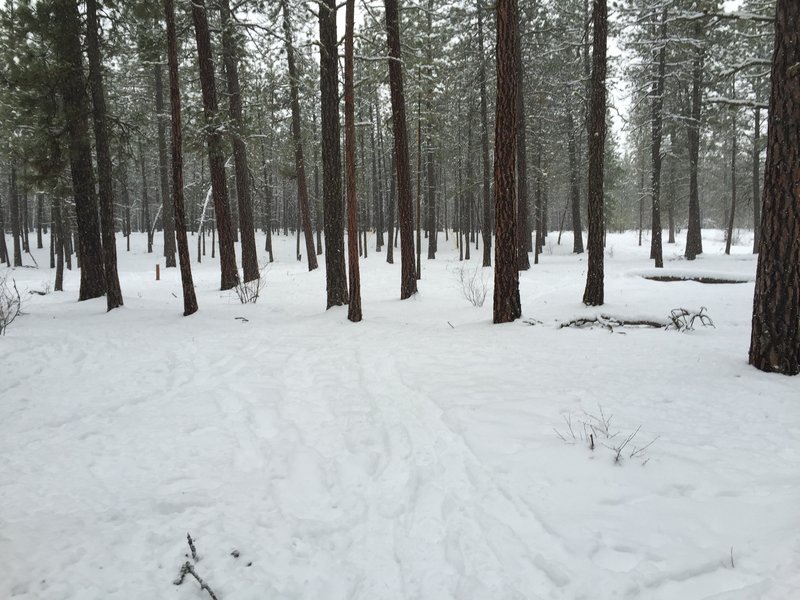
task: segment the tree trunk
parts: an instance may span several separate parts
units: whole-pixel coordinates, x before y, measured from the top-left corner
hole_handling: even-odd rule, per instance
[[[142,187],[142,220],[146,232],[147,240],[147,252],[152,254],[153,248],[153,243],[149,207],[148,189],[146,164],[141,142],[141,138],[138,143],[138,149],[141,167]]]
[[[689,157],[689,210],[685,257],[689,260],[694,260],[698,254],[702,254],[702,227],[699,204],[698,175],[700,132],[700,124],[702,104],[702,80],[704,65],[704,47],[698,44],[693,64],[690,118],[687,130]],[[704,36],[704,26],[701,20],[697,20],[695,26],[695,35],[698,40]]]
[[[490,171],[488,133],[488,117],[485,58],[482,14],[484,10],[482,0],[477,0],[478,32],[479,65],[481,125],[482,178],[483,222],[482,226],[483,242],[483,267],[491,267],[491,251],[492,239],[491,216]]]
[[[249,169],[248,171],[247,149],[244,139],[244,127],[237,55],[237,46],[229,0],[220,0],[219,7],[221,17],[223,57],[227,86],[230,117],[233,123],[232,142],[236,181],[236,187],[239,211],[239,226],[241,234],[241,241],[243,276],[245,282],[256,280],[260,277],[257,255]],[[315,252],[310,252],[309,263],[313,260],[315,269],[316,265]]]
[[[63,291],[63,283],[64,261],[66,248],[64,232],[63,217],[61,207],[61,199],[55,196],[52,199],[52,213],[51,236],[55,237],[56,270],[54,287],[54,291]]]
[[[2,202],[0,200],[0,263],[5,262],[9,268],[11,265],[10,257],[5,236],[5,231],[4,212]]]
[[[517,234],[518,240],[517,265],[519,270],[530,270],[530,263],[528,252],[531,245],[531,234],[529,222],[529,212],[527,174],[527,152],[524,91],[524,66],[522,58],[520,29],[517,25],[516,38],[515,57],[516,63],[518,84],[517,103],[517,194]]]
[[[606,90],[607,0],[594,0],[592,16],[593,28],[593,45],[588,143],[589,156],[588,183],[588,258],[587,281],[583,299],[584,305],[597,306],[604,304],[604,251],[603,244],[604,222],[604,153],[606,129]]]
[[[287,0],[282,0],[284,37],[285,35],[291,102],[292,126],[292,135],[294,148],[298,201],[301,222],[304,235],[307,258],[308,270],[311,271],[317,268],[316,249],[314,243],[314,234],[311,222],[307,183],[305,171],[305,163],[302,140],[300,105],[299,101],[298,80],[295,64],[291,22]],[[326,10],[321,6],[320,11]]]
[[[86,0],[87,18],[87,51],[89,59],[89,82],[92,99],[94,128],[97,163],[100,213],[103,248],[103,258],[106,282],[107,312],[124,304],[118,277],[115,235],[114,202],[111,153],[109,145],[105,95],[103,83],[100,51],[96,0]]]
[[[582,234],[578,157],[577,153],[575,139],[575,128],[571,105],[568,98],[566,104],[567,120],[568,148],[570,175],[570,191],[573,234],[574,238],[573,245],[573,253],[578,254],[583,254],[584,248]]]
[[[44,200],[42,193],[36,193],[36,222],[37,244],[37,249],[43,249],[43,222],[42,224],[44,210],[43,209]]]
[[[10,214],[13,249],[13,263],[14,267],[20,267],[23,265],[22,258],[22,245],[21,247],[22,237],[20,223],[19,198],[17,184],[17,172],[16,165],[12,163],[9,174],[9,198]]]
[[[376,217],[376,252],[380,252],[383,245],[383,229],[384,225],[383,220],[383,196],[382,183],[379,172],[378,158],[376,154],[375,133],[377,118],[373,121],[373,106],[370,102],[369,107],[370,136],[371,154],[371,167],[373,187],[373,197],[374,209]]]
[[[759,174],[760,140],[761,118],[760,109],[756,107],[754,117],[754,133],[752,155],[752,189],[753,207],[754,233],[753,254],[757,253],[760,242],[761,203]]]
[[[408,142],[407,135],[405,100],[403,88],[402,60],[400,38],[398,0],[384,0],[386,15],[387,42],[389,54],[388,64],[394,138],[398,201],[399,225],[401,241],[401,299],[406,299],[417,293],[416,274],[414,262],[413,216]]]
[[[209,166],[217,229],[219,234],[219,242],[221,273],[221,290],[232,289],[238,282],[234,243],[233,239],[225,167],[225,160],[222,137],[215,125],[218,111],[213,63],[205,0],[192,0],[192,13],[198,54],[206,130]]]
[[[345,145],[346,189],[348,221],[349,302],[348,319],[352,322],[358,322],[362,320],[358,247],[358,208],[356,192],[356,175],[355,158],[356,146],[353,70],[354,18],[355,0],[347,0],[346,5],[344,90],[345,118]]]
[[[732,128],[731,151],[731,162],[730,166],[731,176],[731,201],[728,226],[727,227],[725,254],[730,255],[733,237],[737,199],[736,176],[736,157],[738,149],[737,142],[736,111],[732,108]]]
[[[800,175],[800,78],[797,71],[800,60],[800,46],[797,42],[797,33],[800,29],[800,4],[794,0],[778,0],[775,24],[775,45],[771,76],[771,92],[768,117],[767,152],[764,178],[763,209],[749,358],[750,364],[763,371],[795,375],[800,373],[800,243],[800,198],[797,192]]]
[[[518,26],[517,0],[496,0],[497,26],[496,62],[497,78],[494,175],[496,220],[495,229],[495,275],[493,305],[493,323],[503,323],[513,321],[521,316],[521,306],[519,289],[518,260],[519,242],[517,232],[517,220],[515,165],[517,154],[518,115],[519,101],[517,54],[518,37],[516,31]]]
[[[651,181],[652,209],[651,259],[655,261],[655,268],[663,268],[662,228],[661,223],[661,182],[662,160],[661,152],[663,125],[663,102],[666,60],[666,30],[667,8],[665,7],[662,13],[660,37],[661,46],[658,55],[657,71],[653,83],[651,104],[652,143],[651,147],[652,175]]]
[[[178,46],[175,22],[174,0],[164,0],[168,54],[171,118],[172,164],[172,181],[174,214],[184,303],[184,316],[190,315],[198,310],[192,275],[184,211],[184,196],[182,142],[181,103],[179,84],[178,53]]]
[[[176,267],[175,250],[175,233],[174,212],[171,203],[167,157],[166,134],[166,118],[163,98],[164,92],[162,64],[158,63],[153,64],[155,79],[155,95],[157,126],[157,139],[159,163],[159,176],[162,210],[162,220],[164,239],[164,255],[166,259],[165,263],[167,268]]]
[[[344,214],[342,196],[338,74],[338,59],[336,21],[336,0],[322,0],[319,5],[320,53],[321,124],[322,134],[321,155],[322,153],[324,233],[327,292],[327,308],[347,304],[348,300],[348,285],[345,265],[344,248]]]
[[[391,152],[390,166],[388,178],[390,187],[387,205],[388,217],[387,224],[387,263],[393,264],[393,259],[395,243],[395,231],[394,227],[395,217],[396,191],[396,181],[394,174],[396,171],[396,162],[394,148]]]
[[[102,296],[105,292],[105,278],[97,199],[95,189],[88,118],[89,106],[83,70],[83,59],[81,45],[81,26],[77,3],[72,0],[56,0],[53,5],[56,22],[60,24],[58,28],[56,49],[62,62],[65,66],[60,82],[65,120],[69,141],[69,156],[74,200],[76,209],[79,244],[78,256],[81,270],[79,301]]]

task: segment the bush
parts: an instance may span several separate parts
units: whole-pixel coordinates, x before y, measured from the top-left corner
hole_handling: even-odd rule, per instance
[[[261,292],[266,285],[266,273],[269,266],[265,266],[260,269],[259,278],[248,282],[239,281],[233,289],[242,304],[257,303]]]
[[[21,296],[13,279],[9,284],[7,274],[0,279],[0,335],[4,335],[8,326],[19,316],[23,314]]]
[[[460,266],[455,269],[455,275],[461,287],[463,296],[475,307],[479,307],[483,306],[488,290],[488,285],[485,276],[481,267],[477,265],[474,270],[470,269],[466,266]]]
[[[641,445],[637,440],[642,426],[638,427],[625,437],[619,430],[613,429],[611,424],[613,415],[606,415],[600,405],[599,410],[599,417],[584,411],[583,416],[574,425],[571,414],[563,417],[567,428],[564,432],[554,428],[555,434],[565,443],[573,445],[580,441],[584,445],[593,452],[600,447],[610,451],[614,464],[621,464],[626,458],[641,460],[643,467],[650,459],[644,457],[647,450],[659,437]]]

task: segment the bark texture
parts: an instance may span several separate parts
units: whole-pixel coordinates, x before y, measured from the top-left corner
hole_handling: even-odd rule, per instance
[[[496,5],[497,29],[496,61],[497,79],[497,92],[495,130],[494,174],[496,223],[495,228],[495,273],[493,307],[493,323],[512,322],[521,316],[518,271],[518,251],[515,167],[517,152],[518,71],[516,58],[517,34],[517,0],[498,0]]]
[[[386,15],[387,42],[389,54],[388,66],[392,113],[392,121],[395,145],[395,154],[401,251],[401,299],[406,299],[417,293],[416,272],[414,261],[413,210],[411,192],[410,166],[407,133],[405,99],[403,87],[402,60],[400,38],[398,0],[384,0]]]
[[[178,47],[175,23],[174,0],[164,0],[167,34],[171,121],[173,202],[178,254],[180,267],[184,306],[184,316],[190,315],[197,311],[198,307],[193,283],[184,210],[184,194],[182,144],[181,106],[178,64]]]
[[[232,289],[238,282],[234,243],[231,222],[227,183],[225,173],[225,159],[222,137],[217,126],[218,107],[211,45],[205,4],[205,0],[192,0],[192,12],[199,63],[202,94],[206,127],[206,138],[208,150],[209,167],[219,243],[221,274],[221,290]]]
[[[89,62],[89,79],[93,109],[93,118],[97,164],[100,214],[106,289],[107,311],[123,305],[123,300],[119,282],[115,236],[114,205],[111,152],[109,145],[106,104],[102,73],[97,14],[97,0],[87,0],[87,46]]]
[[[344,252],[344,213],[342,195],[338,73],[338,58],[336,24],[336,0],[322,0],[319,5],[321,115],[322,141],[321,147],[323,179],[322,185],[324,222],[327,295],[327,308],[347,304],[348,300],[347,281]]]
[[[347,0],[346,8],[345,55],[344,86],[345,124],[345,149],[346,189],[348,224],[349,299],[348,318],[351,322],[358,322],[362,320],[358,247],[358,206],[356,192],[356,173],[355,162],[356,144],[353,69],[354,55],[353,57],[354,16],[355,0]]]
[[[301,116],[297,74],[295,64],[290,13],[287,1],[283,0],[283,25],[286,44],[287,60],[290,84],[290,90],[292,122],[292,135],[294,147],[295,165],[300,216],[305,242],[308,270],[312,271],[318,267],[314,242],[314,234],[311,223],[309,197],[305,169],[305,161],[302,141]],[[321,6],[320,11],[327,10]]]
[[[584,305],[597,306],[604,304],[604,250],[603,245],[604,223],[604,149],[606,130],[606,92],[607,4],[606,0],[594,0],[592,16],[593,28],[593,46],[591,80],[590,107],[588,130],[588,154],[589,158],[588,181],[588,260],[587,281],[583,299]]]
[[[749,357],[750,364],[763,371],[795,375],[800,373],[800,4],[795,0],[778,0],[775,24],[775,46],[773,55],[771,92],[769,107],[766,162],[765,166],[761,230]]]
[[[259,271],[255,237],[255,231],[249,170],[248,165],[247,146],[244,140],[244,125],[236,41],[229,0],[219,0],[219,8],[221,17],[223,56],[228,94],[229,114],[233,124],[232,140],[241,240],[243,279],[246,282],[259,279]],[[316,258],[313,263],[316,267]]]
[[[71,0],[56,0],[53,5],[56,28],[56,48],[63,67],[59,77],[69,146],[69,159],[78,230],[78,256],[81,270],[79,300],[81,301],[102,296],[105,292],[105,278],[97,199],[95,189],[88,118],[89,112],[89,101],[86,91],[81,44],[81,26],[77,3]]]

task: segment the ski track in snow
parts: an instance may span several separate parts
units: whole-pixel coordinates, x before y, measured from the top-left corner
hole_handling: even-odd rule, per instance
[[[489,325],[491,289],[482,310],[466,305],[452,276],[458,257],[445,242],[436,263],[426,263],[418,298],[397,303],[399,265],[385,265],[382,253],[363,261],[365,322],[347,324],[343,307],[324,312],[324,268],[310,274],[292,260],[293,240],[276,236],[276,256],[263,298],[257,306],[242,306],[216,290],[216,261],[194,266],[201,313],[182,319],[176,270],[166,271],[162,283],[149,281],[153,255],[119,252],[125,308],[105,315],[103,300],[75,303],[76,273],[67,273],[68,292],[30,299],[27,312],[0,341],[0,597],[26,599],[203,598],[194,579],[172,586],[187,552],[186,531],[194,536],[200,557],[196,569],[222,599],[677,599],[785,599],[800,595],[800,380],[760,374],[745,365],[752,283],[728,286],[648,282],[637,276],[649,262],[630,234],[609,237],[618,248],[607,264],[607,304],[601,312],[580,306],[586,257],[568,256],[571,238],[521,277],[524,316],[543,324]],[[645,442],[659,436],[644,467],[635,459],[616,466],[607,450],[564,444],[552,431],[566,427],[561,417],[597,413],[600,404],[625,436],[640,424]],[[655,330],[557,330],[555,323],[588,314],[663,316],[682,303],[707,306],[718,328],[685,334]],[[704,259],[680,269],[751,276],[755,263],[750,256],[719,257],[708,239]],[[13,275],[34,290],[49,272],[17,269]]]

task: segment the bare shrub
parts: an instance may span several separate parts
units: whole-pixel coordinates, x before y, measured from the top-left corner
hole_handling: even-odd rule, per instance
[[[261,268],[258,279],[247,282],[240,282],[233,288],[241,304],[257,303],[261,292],[266,287],[266,273],[269,267],[267,266]]]
[[[4,335],[8,326],[19,316],[23,315],[22,308],[22,300],[14,279],[9,283],[7,274],[4,274],[0,280],[0,335]]]
[[[579,442],[593,452],[600,446],[610,451],[615,464],[621,464],[625,458],[642,460],[643,467],[650,459],[645,457],[647,449],[657,440],[658,436],[645,444],[637,441],[641,429],[641,425],[625,437],[620,431],[612,428],[613,415],[606,415],[600,405],[599,410],[599,416],[584,411],[582,417],[574,424],[571,414],[563,416],[567,430],[561,431],[554,429],[555,434],[565,443],[573,445]]]
[[[482,268],[476,265],[475,269],[471,269],[466,266],[460,266],[455,269],[455,276],[461,287],[463,296],[475,307],[479,307],[483,306],[488,290],[488,284]]]
[[[699,320],[702,326],[706,327],[710,326],[715,327],[714,323],[707,313],[707,308],[702,306],[699,311],[691,311],[684,308],[680,308],[672,309],[670,315],[670,323],[667,324],[666,329],[674,328],[679,331],[685,332],[694,330],[695,321]]]

